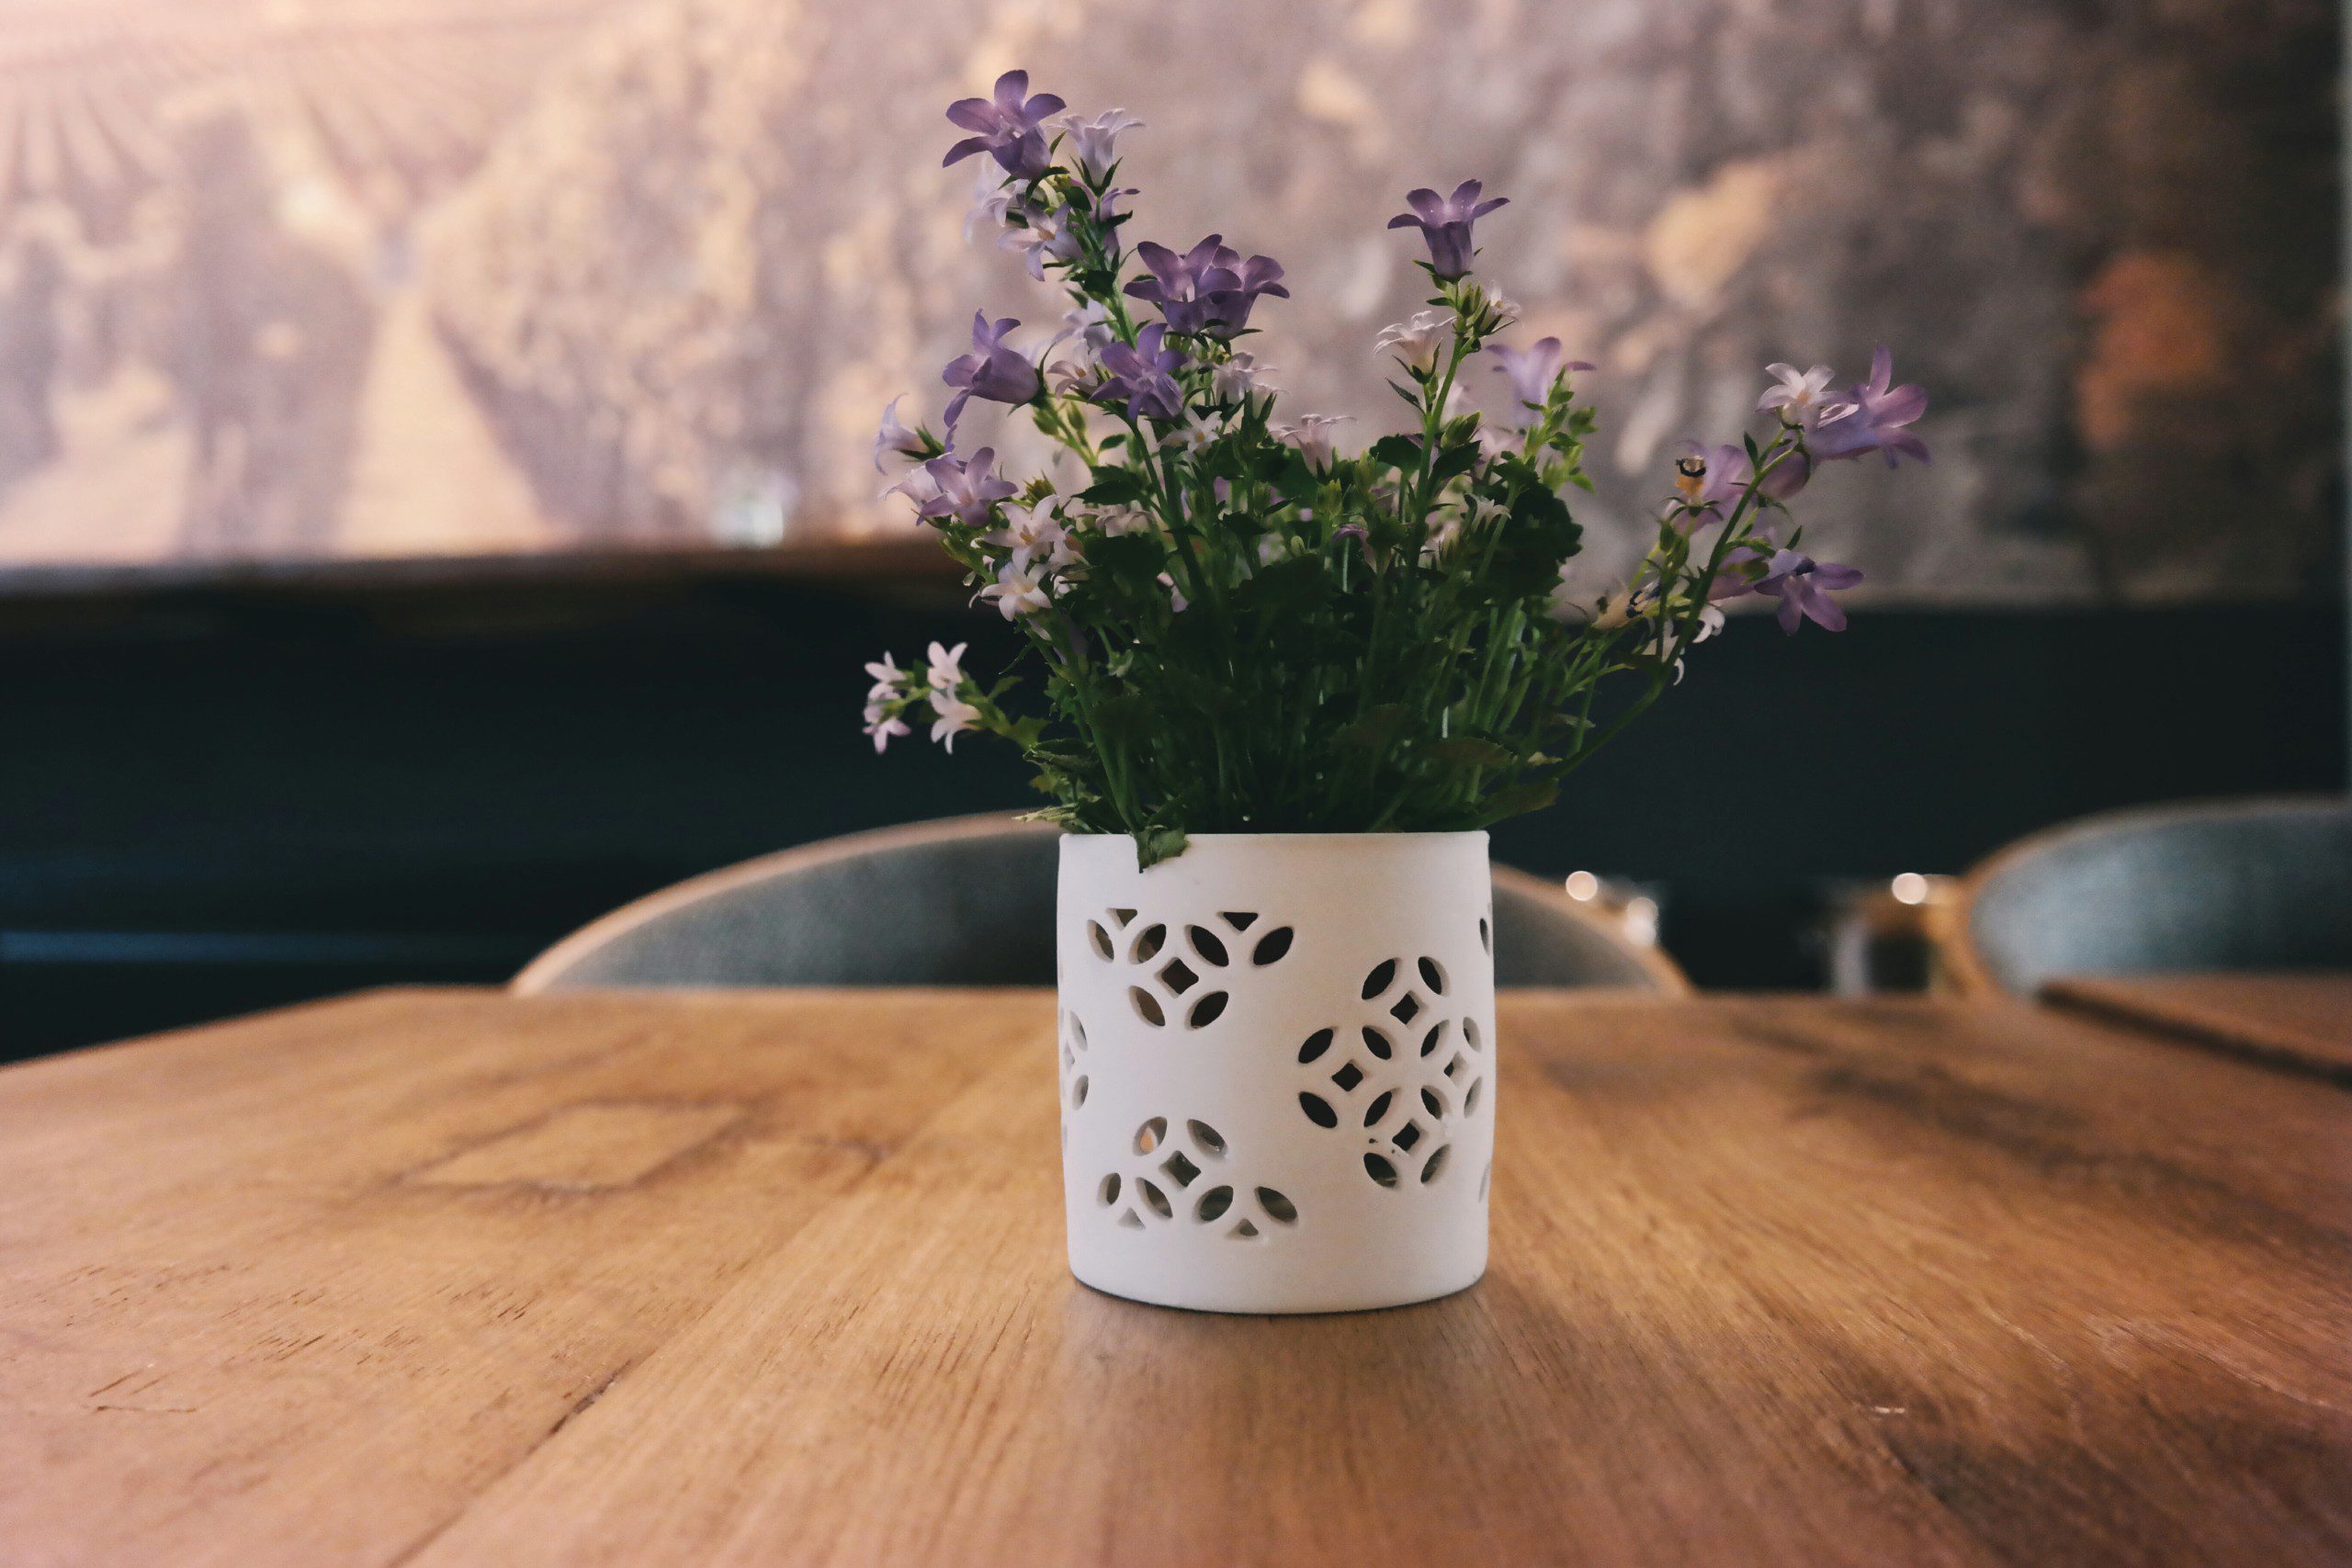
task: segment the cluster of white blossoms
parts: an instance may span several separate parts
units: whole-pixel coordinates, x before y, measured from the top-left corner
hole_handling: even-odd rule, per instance
[[[865,732],[874,739],[876,752],[884,751],[890,739],[911,732],[899,715],[910,699],[926,699],[934,716],[930,737],[952,751],[955,734],[972,728],[981,716],[981,710],[964,697],[967,678],[960,665],[968,644],[960,643],[949,649],[934,640],[929,646],[924,668],[902,671],[889,653],[864,667],[875,682],[868,691],[865,713]]]

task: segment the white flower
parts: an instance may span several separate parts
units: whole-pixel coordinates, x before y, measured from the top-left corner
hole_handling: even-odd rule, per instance
[[[1220,434],[1216,426],[1207,422],[1196,412],[1188,411],[1183,423],[1167,433],[1161,439],[1161,446],[1176,447],[1189,455],[1197,455],[1215,443]]]
[[[1090,299],[1065,313],[1063,318],[1064,329],[1054,341],[1074,340],[1083,347],[1089,363],[1116,339],[1115,329],[1106,307],[1100,300]]]
[[[964,675],[960,668],[960,660],[968,645],[961,642],[952,649],[944,649],[939,642],[933,641],[928,647],[927,683],[933,693],[953,694],[959,690]]]
[[[943,743],[952,754],[954,735],[974,728],[980,716],[980,709],[952,695],[942,693],[933,693],[930,703],[935,716],[929,737],[935,742]]]
[[[1792,365],[1776,362],[1767,367],[1768,372],[1778,378],[1779,384],[1768,389],[1758,400],[1758,412],[1781,411],[1783,421],[1808,430],[1815,427],[1823,418],[1843,407],[1824,401],[1835,372],[1826,365],[1817,365],[1801,373]]]
[[[1021,252],[1029,276],[1039,282],[1045,279],[1045,264],[1047,260],[1067,261],[1076,259],[1081,253],[1081,243],[1060,211],[1032,212],[1022,227],[1009,228],[1000,240],[1001,247]]]
[[[941,487],[927,464],[915,466],[900,480],[879,492],[881,496],[902,495],[919,510],[941,495]]]
[[[1115,141],[1125,130],[1142,128],[1145,123],[1128,115],[1125,109],[1114,107],[1088,121],[1072,111],[1050,123],[1065,134],[1067,152],[1086,175],[1098,181],[1106,176],[1115,159]]]
[[[1498,292],[1489,291],[1487,296],[1487,311],[1496,319],[1498,327],[1515,323],[1522,314],[1521,309],[1517,301]]]
[[[1702,608],[1698,619],[1698,627],[1691,640],[1694,644],[1707,640],[1722,630],[1725,624],[1725,613],[1720,606],[1710,604]]]
[[[967,213],[964,234],[966,243],[971,243],[976,230],[982,225],[1003,226],[1015,196],[1013,186],[990,161],[984,161],[975,186],[975,199]]]
[[[1488,497],[1482,495],[1473,495],[1468,499],[1468,520],[1473,524],[1502,520],[1509,515],[1508,509]]]
[[[1421,311],[1405,322],[1394,324],[1383,330],[1375,342],[1375,352],[1391,351],[1408,368],[1427,374],[1433,372],[1442,355],[1453,341],[1454,319],[1448,313],[1432,310]]]
[[[977,597],[994,601],[1006,620],[1044,610],[1051,603],[1046,587],[1046,573],[1042,566],[1034,566],[1027,552],[1017,548],[1000,570],[998,582],[982,588]]]
[[[908,427],[899,418],[896,412],[905,394],[893,398],[886,409],[875,439],[873,460],[876,472],[886,471],[885,455],[893,453],[908,457],[922,457],[927,451],[926,443],[917,432]]]
[[[1277,427],[1272,433],[1276,438],[1293,446],[1300,451],[1311,471],[1321,473],[1329,471],[1334,461],[1332,427],[1348,421],[1351,416],[1309,415],[1296,423]]]
[[[988,541],[1045,564],[1049,570],[1068,566],[1074,558],[1064,526],[1051,514],[1057,498],[1049,498],[1034,507],[1008,504],[1001,510],[1006,526],[985,536]]]
[[[1258,393],[1271,394],[1276,390],[1265,378],[1274,373],[1274,367],[1258,365],[1250,354],[1236,352],[1228,360],[1216,366],[1212,371],[1211,381],[1214,394],[1220,401],[1240,402]]]
[[[896,665],[894,655],[886,653],[882,660],[866,663],[865,668],[875,682],[868,694],[868,703],[897,695],[907,673]]]
[[[1148,530],[1152,525],[1152,517],[1147,511],[1129,505],[1120,505],[1107,508],[1095,514],[1095,523],[1105,536],[1114,537]]]
[[[1189,603],[1186,597],[1177,586],[1172,577],[1164,571],[1158,575],[1157,581],[1168,589],[1173,612],[1181,614],[1186,610]]]
[[[877,755],[885,750],[891,737],[909,735],[911,729],[901,718],[886,715],[880,704],[870,702],[864,711],[864,732],[873,739]]]
[[[1504,456],[1520,454],[1524,443],[1526,434],[1482,420],[1476,433],[1476,440],[1483,459],[1490,463]]]

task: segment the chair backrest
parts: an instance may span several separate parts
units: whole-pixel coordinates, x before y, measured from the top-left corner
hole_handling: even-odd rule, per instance
[[[684,882],[603,917],[539,955],[513,983],[520,993],[601,987],[809,986],[1048,986],[1055,978],[1054,932],[1058,829],[990,815],[922,823],[831,840],[763,857]],[[1689,985],[1664,954],[1633,942],[1537,878],[1506,867],[1494,873],[1496,954],[1498,983],[1522,986],[1611,987],[1685,993]]]
[[[1951,928],[1947,966],[1963,987],[2029,994],[2053,976],[2352,966],[2352,803],[2341,798],[2287,798],[2195,804],[2101,815],[2027,838],[1993,856],[1970,875]]]

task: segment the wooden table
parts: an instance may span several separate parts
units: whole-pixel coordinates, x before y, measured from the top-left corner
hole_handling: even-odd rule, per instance
[[[1463,1296],[1392,1313],[1278,1321],[1179,1314],[1091,1294],[1062,1269],[1050,998],[1031,992],[511,997],[457,991],[377,994],[0,1071],[0,1562],[170,1565],[1225,1563],[2345,1563],[2352,1548],[2352,1095],[2340,1086],[2021,1005],[1508,997],[1491,1273]]]
[[[2069,976],[2051,981],[2041,988],[2045,998],[2198,1043],[2267,1059],[2277,1064],[2352,1080],[2352,972],[2277,972],[2131,976]]]

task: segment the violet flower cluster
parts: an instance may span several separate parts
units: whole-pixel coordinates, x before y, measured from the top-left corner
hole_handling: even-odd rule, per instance
[[[1186,832],[1442,830],[1482,826],[1548,803],[1563,778],[1680,677],[1689,649],[1721,627],[1726,601],[1769,599],[1783,629],[1845,625],[1835,595],[1861,574],[1807,553],[1788,508],[1825,465],[1871,456],[1924,460],[1922,389],[1895,384],[1884,348],[1865,379],[1840,388],[1827,367],[1770,366],[1767,434],[1684,449],[1656,517],[1656,541],[1630,580],[1588,604],[1566,600],[1560,580],[1581,538],[1570,506],[1595,419],[1573,383],[1591,369],[1552,337],[1506,343],[1518,308],[1474,276],[1478,224],[1507,204],[1475,182],[1411,191],[1390,228],[1417,230],[1432,293],[1425,310],[1382,331],[1373,346],[1408,412],[1406,427],[1346,454],[1339,418],[1276,418],[1275,371],[1249,348],[1262,301],[1288,299],[1282,265],[1210,234],[1184,249],[1125,240],[1120,141],[1142,123],[1121,109],[1082,118],[1016,71],[947,112],[961,131],[945,162],[986,157],[967,233],[988,229],[1066,298],[1060,321],[1043,333],[977,312],[969,348],[943,369],[947,399],[937,433],[885,411],[874,454],[989,605],[1019,628],[1035,683],[973,676],[961,644],[904,669],[889,657],[872,664],[864,722],[877,749],[923,725],[935,741],[979,729],[1012,740],[1034,764],[1051,818],[1079,830],[1134,833],[1148,862],[1179,851]],[[999,472],[994,447],[965,437],[977,404],[1022,411],[1060,449],[1056,471],[1022,479]],[[1482,412],[1471,389],[1483,384],[1506,406]]]

